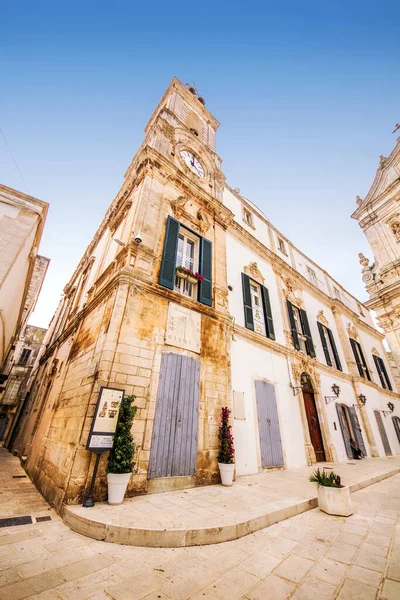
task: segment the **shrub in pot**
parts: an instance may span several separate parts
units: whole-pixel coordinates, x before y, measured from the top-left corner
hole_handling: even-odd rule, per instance
[[[221,425],[219,429],[219,436],[220,447],[218,457],[218,463],[222,485],[228,486],[232,485],[235,466],[234,461],[234,442],[231,430],[231,426],[229,423],[229,416],[231,411],[226,407],[221,408]]]
[[[343,516],[349,516],[353,513],[351,503],[350,489],[346,486],[341,485],[340,477],[332,471],[326,472],[323,468],[322,472],[318,467],[311,475],[309,481],[317,483],[318,503],[320,509],[330,515]]]
[[[137,411],[137,407],[132,405],[135,396],[124,396],[121,402],[119,418],[115,435],[113,447],[109,455],[107,467],[108,497],[108,503],[113,505],[122,504],[134,465],[133,458],[135,446],[131,432],[133,419]]]

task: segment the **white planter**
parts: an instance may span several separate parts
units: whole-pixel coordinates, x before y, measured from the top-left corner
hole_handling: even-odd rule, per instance
[[[353,514],[351,502],[350,489],[347,487],[337,488],[321,486],[318,486],[318,501],[320,509],[328,514],[340,516],[349,516]]]
[[[131,473],[118,474],[109,473],[107,474],[108,490],[108,503],[111,505],[117,505],[122,503],[124,498],[125,494],[131,475]]]
[[[233,462],[232,464],[218,463],[221,479],[222,485],[227,486],[232,486],[235,465]]]

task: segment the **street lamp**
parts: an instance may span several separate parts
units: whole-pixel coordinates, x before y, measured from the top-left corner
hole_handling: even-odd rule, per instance
[[[325,396],[325,403],[328,404],[333,401],[337,400],[340,394],[340,387],[335,383],[334,383],[331,388],[334,394],[334,396]]]

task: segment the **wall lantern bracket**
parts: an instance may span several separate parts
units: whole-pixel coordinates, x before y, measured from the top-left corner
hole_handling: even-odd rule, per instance
[[[381,411],[385,417],[388,415],[393,413],[394,411],[395,406],[394,405],[392,402],[388,402],[388,404],[387,405],[389,410],[383,410]]]
[[[366,405],[367,399],[365,395],[363,394],[359,394],[357,397],[360,403],[351,405],[356,409],[360,409],[361,407]]]
[[[326,405],[338,399],[338,398],[340,394],[340,388],[335,382],[332,386],[333,396],[324,396]]]

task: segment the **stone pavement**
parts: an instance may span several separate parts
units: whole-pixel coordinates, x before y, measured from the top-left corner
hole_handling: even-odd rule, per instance
[[[86,538],[72,531],[47,507],[30,482],[23,479],[18,487],[10,475],[25,475],[17,459],[0,449],[0,471],[1,475],[0,516],[10,516],[10,493],[20,514],[28,515],[44,508],[52,520],[0,529],[0,600],[20,600],[26,598],[33,600],[253,600],[400,600],[400,474],[352,494],[354,515],[348,518],[331,517],[315,509],[234,541],[205,546],[174,548],[149,548],[118,545]]]
[[[271,471],[249,476],[239,477],[231,489],[218,485],[166,492],[127,499],[119,506],[111,506],[106,503],[97,503],[95,507],[89,509],[78,506],[64,507],[63,519],[74,530],[95,539],[130,545],[157,547],[176,547],[217,543],[233,540],[316,507],[316,486],[308,481],[310,473],[314,470],[315,466],[309,467]],[[349,486],[352,492],[394,474],[400,470],[400,456],[382,459],[377,458],[343,463],[324,463],[320,465],[333,469],[342,477],[342,482]]]

